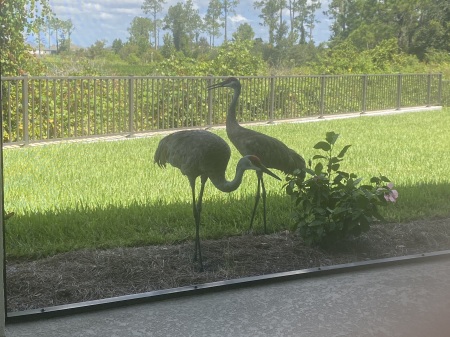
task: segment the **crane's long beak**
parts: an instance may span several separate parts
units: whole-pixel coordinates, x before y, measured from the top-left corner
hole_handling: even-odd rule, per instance
[[[261,164],[260,168],[262,172],[267,174],[281,181],[281,179],[276,175],[268,169],[263,165]]]
[[[223,87],[223,85],[224,85],[226,81],[225,81],[211,85],[207,87],[207,90],[210,90],[218,88]]]

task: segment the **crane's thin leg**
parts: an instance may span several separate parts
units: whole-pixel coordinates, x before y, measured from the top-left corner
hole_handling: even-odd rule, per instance
[[[196,202],[195,185],[195,178],[189,178],[190,184],[191,185],[192,197],[193,213],[195,221],[196,231],[195,242],[195,246],[194,261],[197,261],[197,250],[199,253],[199,257],[200,269],[203,270],[201,254],[200,248],[199,235],[200,214],[198,211],[198,206]]]
[[[263,179],[263,175],[261,173],[261,183],[262,191],[263,209],[263,213],[264,229],[264,233],[267,234],[266,223],[266,191]]]
[[[199,233],[200,229],[200,217],[202,209],[202,202],[205,184],[208,178],[202,176],[201,179],[201,184],[200,191],[197,203],[197,207],[198,220],[196,224],[196,244],[197,246],[196,253],[198,248],[199,258],[200,271],[204,270],[203,266],[201,250],[200,237]]]
[[[195,185],[195,179],[190,179],[189,177],[190,184],[191,186],[192,198],[193,214],[195,222],[196,228],[197,226],[198,218],[198,214],[196,204]],[[198,260],[197,259],[197,241],[195,241],[195,246],[194,261]]]
[[[257,206],[259,202],[260,196],[261,185],[262,177],[262,172],[256,172],[258,180],[257,189],[255,200],[255,202],[252,214],[249,230],[250,232],[252,229],[253,223],[256,212]]]

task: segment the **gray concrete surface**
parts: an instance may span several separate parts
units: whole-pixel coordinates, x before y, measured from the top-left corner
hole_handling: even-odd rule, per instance
[[[342,274],[290,281],[200,295],[70,316],[23,323],[7,324],[6,337],[86,337],[183,336],[203,337],[226,336],[234,337],[245,336],[297,336],[320,337],[336,336],[443,337],[450,337],[450,259],[387,267]]]

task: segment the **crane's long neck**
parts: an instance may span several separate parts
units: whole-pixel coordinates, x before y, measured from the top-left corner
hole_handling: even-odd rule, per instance
[[[223,192],[229,193],[235,190],[241,185],[242,181],[243,175],[246,169],[244,168],[238,163],[236,170],[234,179],[230,181],[226,180],[224,172],[219,175],[210,175],[209,178],[216,188]]]
[[[234,87],[234,92],[231,103],[228,110],[227,118],[226,122],[227,126],[231,126],[229,125],[234,124],[238,125],[237,119],[236,116],[237,105],[241,91],[241,85]]]

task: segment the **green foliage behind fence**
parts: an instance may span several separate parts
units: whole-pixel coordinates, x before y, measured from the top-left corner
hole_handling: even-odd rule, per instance
[[[208,93],[207,86],[220,79],[211,76],[201,77],[124,76],[118,77],[26,77],[2,78],[4,143],[26,143],[44,140],[130,133],[189,127],[203,127],[225,123],[227,109],[233,92],[229,88]],[[392,75],[295,76],[267,77],[248,76],[241,78],[243,88],[238,109],[238,116],[241,121],[264,121],[322,115],[430,105],[439,105],[448,101],[450,87],[439,74],[396,74]]]

